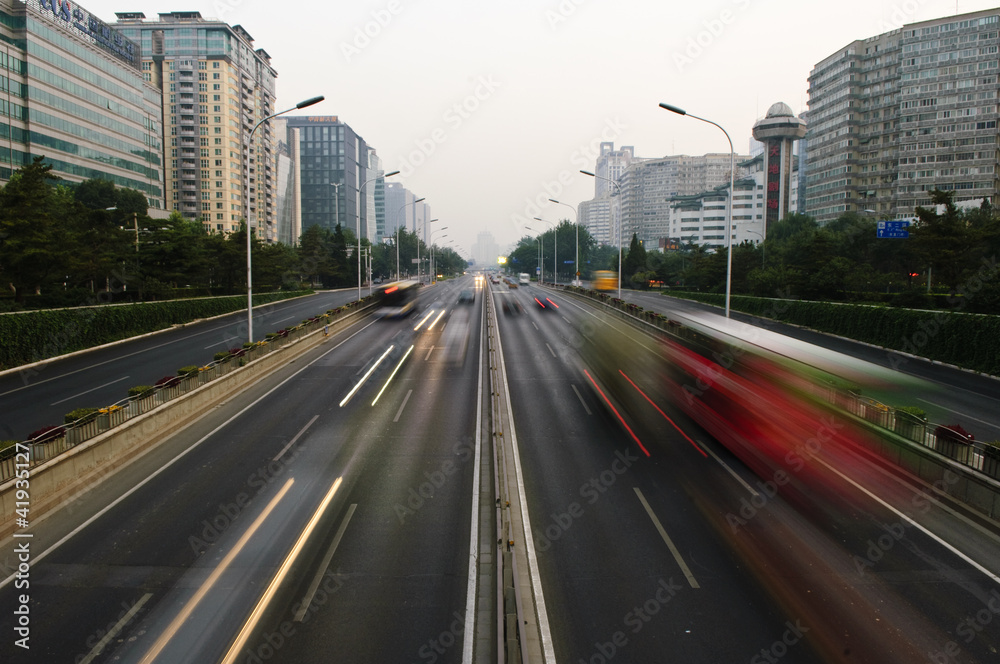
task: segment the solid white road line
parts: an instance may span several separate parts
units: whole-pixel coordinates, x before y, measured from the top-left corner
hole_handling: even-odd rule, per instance
[[[482,422],[483,408],[482,397],[484,354],[484,344],[480,335],[479,371],[477,385],[477,410],[474,459],[473,464],[474,478],[472,492],[472,507],[471,512],[469,562],[467,581],[467,597],[465,617],[465,627],[463,641],[463,664],[472,664],[476,621],[476,606],[478,571],[478,550],[481,468]],[[482,307],[481,323],[485,326],[486,307]]]

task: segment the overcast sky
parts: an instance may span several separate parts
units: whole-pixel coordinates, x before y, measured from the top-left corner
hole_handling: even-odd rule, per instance
[[[109,23],[117,11],[141,11],[153,19],[159,12],[192,11],[245,28],[271,57],[277,73],[278,110],[319,94],[327,100],[309,109],[309,114],[338,116],[377,149],[387,171],[401,170],[394,178],[430,204],[434,215],[469,256],[479,231],[488,230],[503,248],[526,234],[532,218],[575,220],[576,204],[593,197],[593,180],[577,171],[592,170],[600,141],[633,146],[640,157],[729,151],[725,136],[715,127],[659,109],[658,102],[667,102],[719,123],[730,133],[737,153],[747,153],[752,125],[777,101],[787,102],[796,113],[807,110],[807,78],[813,65],[849,43],[913,22],[996,7],[997,0],[840,0],[834,3],[811,0],[512,0],[476,3],[456,0],[375,0],[368,2],[277,2],[261,0],[187,0],[172,2],[89,0],[80,5]],[[546,201],[550,197],[570,204],[575,210]]]

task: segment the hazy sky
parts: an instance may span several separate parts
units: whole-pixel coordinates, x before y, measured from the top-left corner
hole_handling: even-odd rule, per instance
[[[488,229],[503,248],[526,234],[532,217],[575,220],[576,204],[593,196],[593,180],[577,171],[592,170],[600,141],[632,146],[641,157],[729,151],[725,136],[715,127],[659,109],[658,102],[668,102],[723,125],[731,136],[737,153],[747,153],[752,125],[773,102],[784,101],[797,113],[807,109],[807,77],[814,64],[854,40],[874,36],[907,23],[997,7],[997,0],[843,0],[819,3],[814,0],[616,0],[512,0],[474,3],[455,0],[375,0],[368,2],[268,2],[258,0],[177,0],[87,0],[80,5],[109,23],[117,11],[143,11],[150,19],[160,12],[189,11],[243,26],[269,55],[276,70],[279,111],[318,94],[327,98],[308,113],[339,116],[377,149],[387,171],[402,170],[394,179],[428,201],[434,215],[469,256],[478,233]],[[546,201],[551,197],[570,204],[575,210]]]

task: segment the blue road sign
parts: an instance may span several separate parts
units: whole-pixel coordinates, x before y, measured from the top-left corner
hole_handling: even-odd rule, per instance
[[[909,238],[908,230],[909,220],[900,220],[898,221],[877,221],[877,238]]]

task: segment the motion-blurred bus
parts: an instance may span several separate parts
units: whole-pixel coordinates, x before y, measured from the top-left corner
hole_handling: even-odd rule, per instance
[[[377,292],[378,303],[375,315],[384,318],[398,318],[408,316],[415,310],[419,291],[420,283],[414,280],[404,280],[383,285]]]
[[[612,271],[595,271],[592,280],[592,286],[595,290],[604,291],[616,290],[618,286],[618,277],[616,272]]]

